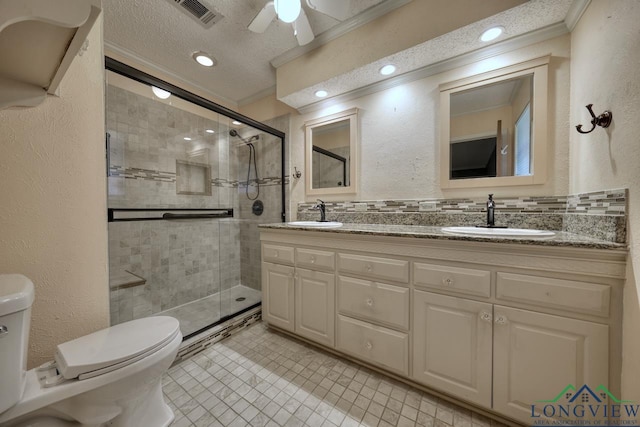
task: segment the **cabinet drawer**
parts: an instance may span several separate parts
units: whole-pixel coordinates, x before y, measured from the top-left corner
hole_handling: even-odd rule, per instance
[[[386,258],[339,253],[338,256],[338,268],[340,272],[360,275],[376,279],[397,281],[403,283],[408,283],[409,270],[408,261]]]
[[[335,265],[335,253],[333,252],[302,248],[296,248],[296,265],[313,269],[333,270]]]
[[[416,262],[413,266],[414,280],[414,284],[439,289],[446,290],[457,293],[485,297],[490,297],[491,281],[491,276],[489,271],[421,263]]]
[[[340,276],[338,284],[338,308],[341,313],[354,316],[404,329],[409,329],[409,289],[401,287],[364,280]]]
[[[379,366],[408,376],[408,335],[406,334],[339,315],[338,320],[338,349]]]
[[[289,246],[285,246],[269,244],[264,243],[262,247],[262,260],[268,262],[284,264],[294,264],[294,248]]]
[[[550,308],[558,308],[568,311],[591,314],[608,318],[610,301],[610,287],[606,285],[601,285],[590,283],[533,276],[498,272],[497,276],[496,297],[501,300],[520,302]]]

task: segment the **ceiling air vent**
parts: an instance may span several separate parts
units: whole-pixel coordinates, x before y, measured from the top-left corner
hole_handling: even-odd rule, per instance
[[[187,15],[196,20],[205,28],[210,28],[217,22],[223,18],[223,16],[212,8],[206,5],[202,1],[194,0],[169,0]]]

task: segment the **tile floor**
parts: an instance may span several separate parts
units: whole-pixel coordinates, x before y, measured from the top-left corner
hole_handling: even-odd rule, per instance
[[[238,285],[226,290],[182,305],[156,314],[174,317],[180,321],[180,328],[183,336],[186,336],[216,322],[222,317],[230,315],[255,304],[261,301],[261,292],[243,285]],[[246,298],[242,301],[235,300],[241,297]]]
[[[291,426],[308,426],[312,427],[357,426],[498,427],[502,424],[437,398],[380,374],[268,329],[264,323],[259,322],[172,367],[164,379],[164,393],[176,416],[173,427],[199,426],[266,427]]]

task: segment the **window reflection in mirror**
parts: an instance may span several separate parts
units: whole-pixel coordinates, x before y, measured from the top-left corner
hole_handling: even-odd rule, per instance
[[[502,68],[440,84],[440,188],[471,188],[541,184],[546,182],[548,159],[547,134],[548,68],[551,57],[545,56]]]
[[[305,122],[305,188],[307,196],[314,196],[357,193],[358,125],[358,108],[348,110],[321,117]]]
[[[337,122],[312,128],[313,147],[312,160],[313,188],[323,188],[342,187],[349,186],[349,173],[350,151],[349,139],[350,137],[350,124],[349,120],[343,120]]]
[[[531,174],[531,113],[533,73],[512,79],[454,93],[450,97],[450,179],[462,179],[488,177],[523,176]]]

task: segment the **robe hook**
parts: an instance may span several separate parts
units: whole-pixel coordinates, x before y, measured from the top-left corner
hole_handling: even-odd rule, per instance
[[[591,130],[585,131],[582,130],[582,125],[577,125],[576,128],[579,133],[583,134],[587,134],[593,131],[597,125],[607,129],[611,123],[612,119],[612,112],[606,110],[600,115],[596,117],[592,109],[593,104],[589,104],[586,106],[592,118],[591,122],[592,126]]]

